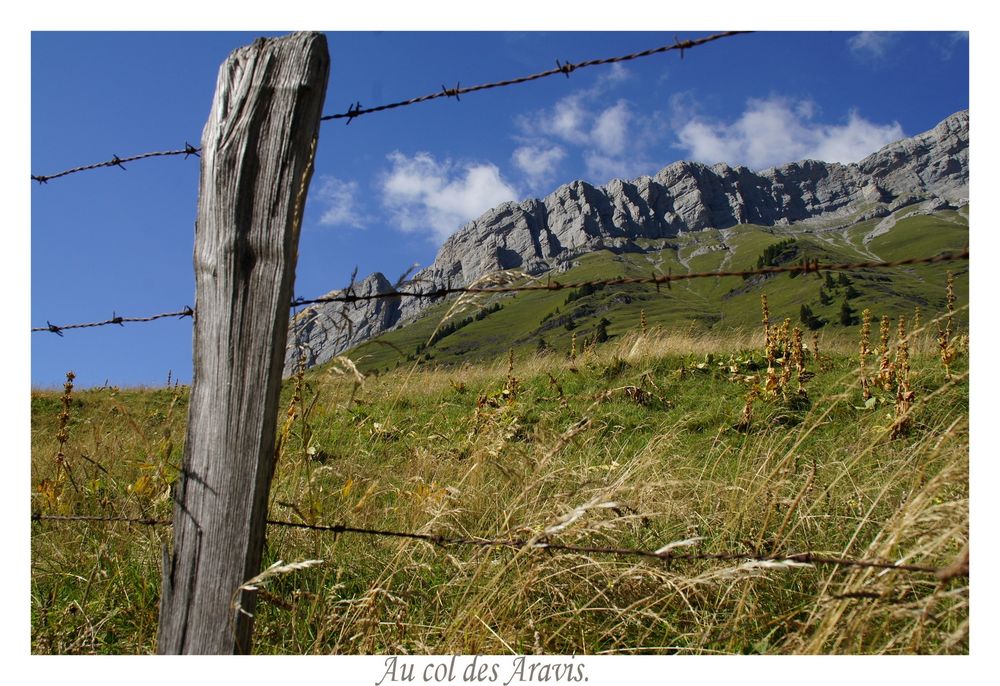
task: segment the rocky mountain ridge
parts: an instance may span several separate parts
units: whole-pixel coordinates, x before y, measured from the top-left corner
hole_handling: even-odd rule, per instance
[[[533,275],[568,268],[576,257],[595,250],[638,251],[640,239],[668,239],[684,232],[749,224],[777,226],[795,223],[818,231],[885,216],[869,237],[891,228],[891,214],[904,207],[927,212],[968,203],[969,112],[965,110],[952,115],[927,132],[888,145],[857,163],[845,164],[807,160],[755,172],[746,167],[678,161],[651,176],[628,181],[614,180],[599,188],[579,180],[561,186],[545,198],[503,203],[462,227],[444,242],[432,264],[414,275],[410,285],[424,291],[447,285],[464,287],[496,271],[514,269]],[[285,373],[291,373],[301,347],[307,366],[321,364],[346,349],[417,318],[429,303],[424,299],[396,297],[366,301],[345,306],[337,303],[310,306],[296,317],[291,326]],[[379,272],[353,285],[355,295],[390,293],[397,287]]]

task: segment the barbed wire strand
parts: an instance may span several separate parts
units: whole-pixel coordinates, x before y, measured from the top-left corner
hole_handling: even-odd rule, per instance
[[[76,173],[106,167],[116,166],[125,171],[124,163],[150,158],[184,155],[186,160],[189,156],[199,156],[200,150],[185,141],[185,148],[180,150],[159,151],[139,154],[123,158],[114,155],[111,160],[77,167],[49,175],[31,175],[31,180],[36,181],[40,184],[44,184],[51,180],[59,178]]]
[[[439,91],[410,99],[364,109],[358,101],[345,112],[321,117],[321,121],[346,118],[348,124],[355,118],[359,116],[412,105],[444,97],[458,97],[463,94],[524,83],[563,73],[567,77],[576,70],[588,67],[623,62],[670,51],[679,51],[682,57],[685,50],[725,38],[749,33],[753,31],[728,31],[697,39],[678,41],[673,44],[658,47],[620,56],[598,59],[591,59],[576,63],[556,61],[556,68],[526,76],[461,88],[460,84],[451,89],[444,87]]]
[[[461,293],[506,293],[528,291],[554,291],[600,285],[608,287],[649,284],[658,286],[678,281],[702,278],[743,277],[784,273],[817,273],[825,271],[855,271],[865,269],[881,269],[920,264],[926,264],[969,259],[969,248],[957,253],[942,253],[934,256],[887,261],[875,261],[851,263],[821,263],[817,261],[806,261],[793,265],[764,267],[740,271],[716,271],[685,273],[643,277],[618,277],[610,279],[575,282],[561,282],[557,280],[550,280],[543,284],[526,284],[518,286],[478,287],[444,287],[424,292],[394,289],[390,291],[365,295],[348,294],[308,299],[294,299],[290,305],[290,309],[311,305],[337,302],[346,303],[400,297],[429,298],[433,299]],[[114,317],[109,320],[82,324],[54,325],[47,321],[47,326],[32,328],[32,332],[50,332],[61,336],[64,330],[95,327],[136,322],[146,322],[169,317],[189,317],[195,315],[195,310],[186,306],[182,311],[154,315],[147,317]]]
[[[576,63],[556,61],[556,68],[526,76],[461,88],[459,83],[452,89],[444,87],[439,91],[406,100],[363,109],[359,100],[345,112],[321,117],[321,121],[347,119],[348,124],[359,116],[408,106],[444,97],[455,97],[458,101],[461,94],[508,86],[528,82],[562,73],[568,78],[570,73],[578,69],[627,61],[670,51],[679,51],[682,58],[685,50],[728,37],[753,32],[749,31],[729,31],[697,39],[678,41],[672,44],[614,57],[587,60]],[[176,150],[145,153],[123,158],[114,155],[111,160],[77,167],[49,175],[31,175],[32,180],[42,184],[74,173],[115,166],[125,169],[124,163],[148,158],[178,155],[198,155],[202,149],[193,146],[186,142],[184,150]]]
[[[813,552],[794,553],[782,555],[764,555],[735,552],[676,552],[669,550],[660,552],[634,548],[577,545],[556,543],[545,540],[462,538],[439,535],[348,526],[343,524],[327,525],[303,523],[268,519],[268,526],[302,529],[335,534],[353,534],[377,537],[417,540],[444,547],[455,546],[520,549],[525,548],[572,553],[608,555],[618,557],[639,557],[658,560],[665,563],[699,561],[739,561],[763,563],[789,563],[877,569],[941,575],[942,570],[951,568],[829,556]],[[132,518],[120,516],[72,515],[47,515],[32,513],[31,521],[127,523],[154,526],[169,526],[170,520],[147,518]],[[952,576],[963,576],[962,571]],[[966,568],[964,576],[969,576]]]
[[[822,263],[818,261],[805,261],[794,265],[763,267],[739,271],[714,271],[632,277],[620,277],[578,282],[561,282],[557,280],[549,280],[543,284],[530,284],[510,286],[476,287],[444,287],[424,292],[394,290],[385,292],[366,295],[349,294],[308,299],[296,299],[293,304],[298,306],[331,302],[352,302],[397,297],[438,298],[458,293],[481,294],[532,291],[554,291],[600,285],[612,286],[646,284],[661,285],[679,281],[704,278],[741,277],[785,273],[818,273],[822,271],[854,271],[864,269],[876,269],[968,259],[970,253],[967,248],[958,253],[943,253],[930,257],[912,258],[890,261],[874,261],[851,263]]]
[[[54,325],[49,321],[45,327],[33,327],[31,332],[50,332],[62,336],[62,332],[66,330],[98,327],[110,325],[118,325],[122,326],[126,323],[140,323],[149,322],[165,318],[175,317],[180,318],[193,317],[195,310],[187,305],[182,311],[162,313],[145,317],[124,317],[113,315],[111,319],[97,322],[63,325]]]

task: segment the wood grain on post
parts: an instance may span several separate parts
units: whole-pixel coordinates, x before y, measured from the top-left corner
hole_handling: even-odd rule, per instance
[[[200,187],[195,237],[196,315],[194,326],[194,368],[183,470],[175,489],[173,552],[168,558],[165,551],[157,651],[162,654],[222,654],[249,653],[255,593],[237,589],[260,571],[270,485],[273,472],[277,410],[302,211],[310,177],[330,66],[326,40],[320,33],[299,33],[277,39],[261,39],[232,53],[220,69],[214,101],[203,133]]]

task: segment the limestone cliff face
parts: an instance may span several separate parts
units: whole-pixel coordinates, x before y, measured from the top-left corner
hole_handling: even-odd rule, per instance
[[[445,241],[432,264],[412,277],[416,287],[428,290],[442,285],[463,286],[497,270],[516,269],[535,275],[567,266],[582,253],[603,249],[620,250],[638,249],[636,239],[671,238],[681,232],[712,228],[728,228],[739,224],[844,223],[885,216],[902,207],[921,203],[929,209],[962,205],[968,202],[969,113],[965,110],[949,117],[928,132],[890,144],[853,165],[807,160],[757,172],[746,168],[681,161],[669,165],[655,175],[630,181],[614,180],[599,188],[578,180],[562,186],[545,198],[500,204],[464,226]],[[298,344],[304,346],[308,365],[323,363],[342,351],[416,318],[429,303],[418,298],[387,298],[349,305],[323,304],[302,311],[291,327],[286,373],[292,371]],[[390,293],[394,286],[379,272],[355,285],[356,294]]]
[[[401,297],[375,299],[348,304],[340,303],[326,303],[309,306],[294,316],[289,326],[289,339],[286,351],[284,372],[286,376],[294,372],[300,351],[307,367],[325,362],[346,348],[373,337],[393,327],[400,319]],[[362,296],[394,292],[394,285],[377,271],[352,288],[353,295]],[[343,291],[331,291],[327,296],[339,296]]]
[[[954,206],[968,202],[969,114],[967,110],[950,116],[928,132],[889,145],[864,159],[857,165],[860,173],[868,176],[892,198],[904,199],[908,196],[925,199],[940,199]]]

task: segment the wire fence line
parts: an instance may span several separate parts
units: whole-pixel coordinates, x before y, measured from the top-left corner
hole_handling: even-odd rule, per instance
[[[575,63],[556,61],[556,68],[525,76],[467,87],[456,86],[450,89],[444,86],[440,91],[398,102],[363,109],[359,101],[344,113],[324,116],[321,121],[347,118],[347,125],[355,118],[359,116],[412,105],[443,97],[455,97],[457,101],[460,95],[485,90],[524,83],[563,73],[568,78],[573,71],[587,67],[617,63],[636,59],[670,51],[679,51],[683,57],[683,51],[708,43],[732,36],[753,32],[747,31],[727,31],[698,39],[678,41],[673,44],[649,49],[625,55],[607,58],[587,60]]]
[[[155,321],[161,319],[174,317],[181,318],[194,316],[194,310],[189,305],[179,311],[163,313],[142,317],[123,317],[113,314],[112,318],[107,320],[89,323],[73,324],[58,326],[48,321],[46,327],[32,327],[32,332],[49,332],[62,336],[64,330],[87,328],[92,328],[111,325],[118,325],[122,326],[126,323],[141,323]]]
[[[677,50],[683,59],[684,51],[725,38],[754,32],[750,31],[728,31],[692,40],[677,40],[672,44],[614,57],[584,60],[576,63],[556,61],[556,68],[525,76],[494,82],[465,87],[458,84],[453,88],[442,86],[442,90],[406,100],[365,108],[357,101],[344,112],[321,117],[321,122],[346,118],[348,124],[360,116],[408,106],[444,97],[453,97],[460,102],[460,95],[524,83],[563,73],[567,77],[576,70],[589,67],[623,62]],[[148,158],[181,155],[187,156],[198,155],[202,150],[185,142],[185,149],[145,153],[123,158],[114,155],[110,160],[77,167],[49,175],[31,175],[31,180],[44,184],[51,180],[80,172],[115,166],[125,169],[124,163]]]
[[[574,282],[564,282],[550,279],[543,283],[531,283],[520,285],[480,287],[442,287],[425,291],[394,290],[366,295],[354,294],[352,285],[335,295],[309,299],[297,298],[290,303],[290,309],[316,304],[333,303],[349,303],[401,297],[437,299],[456,294],[494,294],[539,291],[554,291],[592,286],[618,287],[632,285],[641,285],[670,286],[673,282],[702,278],[744,277],[785,273],[799,274],[852,271],[868,269],[882,269],[921,264],[928,264],[969,259],[969,248],[957,252],[947,252],[932,256],[888,261],[874,261],[847,263],[822,263],[818,261],[805,261],[791,265],[763,267],[738,271],[709,271],[659,275],[653,274],[647,277],[617,277],[608,279]],[[31,332],[48,332],[60,335],[66,330],[146,322],[173,317],[181,318],[194,316],[197,311],[189,306],[181,310],[144,317],[126,317],[114,316],[108,320],[79,324],[57,325],[47,322],[47,326],[31,328]]]
[[[350,287],[341,294],[311,299],[295,299],[293,306],[300,306],[333,302],[351,303],[361,301],[400,297],[429,298],[434,299],[456,294],[476,294],[507,293],[529,291],[554,291],[594,286],[652,285],[669,287],[672,282],[703,278],[742,277],[786,273],[798,274],[817,273],[824,271],[853,271],[865,269],[876,269],[968,259],[970,253],[967,248],[957,253],[942,253],[934,256],[887,261],[873,261],[849,263],[821,263],[817,260],[805,261],[791,265],[763,267],[746,270],[693,272],[675,274],[669,271],[664,275],[653,274],[647,277],[619,277],[576,282],[562,282],[550,279],[542,283],[507,286],[467,287],[443,287],[423,292],[396,290],[366,295],[357,295],[350,292]]]
[[[638,548],[577,545],[552,542],[544,538],[530,540],[522,539],[452,537],[442,535],[359,527],[341,524],[323,525],[267,519],[268,526],[301,529],[334,534],[353,534],[373,537],[406,539],[426,542],[441,547],[455,546],[466,547],[521,549],[529,548],[553,552],[587,554],[654,559],[664,563],[704,561],[737,562],[751,563],[763,566],[790,567],[813,565],[875,569],[933,575],[942,580],[961,577],[967,578],[969,574],[967,562],[964,568],[953,563],[943,567],[876,560],[868,560],[833,556],[815,552],[805,552],[766,555],[759,552],[709,552],[699,551],[677,552],[675,547],[667,546],[657,552]],[[31,522],[59,522],[124,523],[151,526],[171,526],[171,521],[166,519],[89,515],[48,515],[32,513]]]
[[[44,184],[51,180],[59,178],[76,173],[100,168],[116,166],[125,171],[124,163],[150,158],[184,155],[186,160],[189,156],[199,156],[200,150],[185,141],[185,149],[151,152],[139,154],[123,158],[113,155],[112,159],[102,162],[77,167],[49,175],[31,175],[31,180],[36,181],[40,184]]]

